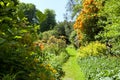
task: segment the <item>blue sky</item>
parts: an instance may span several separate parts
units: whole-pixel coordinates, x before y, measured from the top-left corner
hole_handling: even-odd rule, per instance
[[[52,9],[55,11],[56,15],[56,20],[59,21],[63,21],[64,20],[64,16],[63,16],[65,13],[65,8],[68,0],[20,0],[20,2],[31,3],[35,4],[37,9],[38,9],[43,12],[45,12],[43,11],[47,8]]]

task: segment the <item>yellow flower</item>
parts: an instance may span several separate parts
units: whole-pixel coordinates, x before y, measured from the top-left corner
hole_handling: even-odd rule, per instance
[[[34,61],[35,63],[39,62],[39,59],[35,58]]]
[[[52,67],[48,68],[52,71],[53,71],[53,68]]]
[[[52,71],[53,73],[57,73],[57,72],[54,68]]]
[[[50,65],[52,64],[47,64],[48,67],[52,66]]]

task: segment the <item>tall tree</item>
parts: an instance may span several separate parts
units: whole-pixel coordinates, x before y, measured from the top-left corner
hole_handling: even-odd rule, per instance
[[[37,23],[36,16],[36,9],[35,5],[31,4],[21,3],[18,5],[18,11],[21,15],[22,13],[24,16],[25,17],[27,17],[29,22],[32,23]],[[22,14],[21,16],[21,18],[22,16],[23,18]]]
[[[40,10],[36,9],[35,5],[30,3],[31,4],[21,3],[18,5],[18,13],[20,18],[26,17],[31,24],[41,24],[42,22],[43,20],[44,22],[45,16]]]
[[[55,18],[56,14],[55,14],[54,10],[46,9],[44,12],[44,14],[46,17],[42,24],[41,25],[40,31],[44,32],[45,31],[52,29],[53,29],[56,24],[56,19]]]

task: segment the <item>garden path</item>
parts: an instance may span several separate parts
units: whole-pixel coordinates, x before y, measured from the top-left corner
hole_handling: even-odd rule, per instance
[[[65,77],[61,80],[85,80],[84,77],[84,76],[80,68],[80,67],[77,62],[77,50],[76,50],[72,47],[70,46],[65,49],[68,51],[68,52],[70,56],[70,57],[66,63],[64,63],[63,67],[63,71],[65,71]]]

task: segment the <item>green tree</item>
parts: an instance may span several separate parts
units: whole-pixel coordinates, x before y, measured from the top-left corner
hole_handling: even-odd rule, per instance
[[[44,11],[44,14],[46,17],[44,21],[42,22],[40,30],[42,32],[52,29],[53,29],[56,24],[55,16],[56,16],[55,12],[53,10],[47,9]]]
[[[27,17],[29,22],[32,23],[38,23],[36,17],[36,9],[35,5],[31,4],[21,3],[18,5],[18,13],[23,15],[20,16],[23,17]]]
[[[66,40],[67,43],[70,43],[69,39],[70,35],[73,30],[73,22],[69,21],[69,22],[65,20],[65,21],[57,23],[57,24],[54,28],[54,29],[56,32],[57,36],[64,36]]]
[[[96,38],[101,39],[104,43],[107,39],[107,41],[111,41],[111,43],[113,46],[112,50],[114,54],[119,54],[120,45],[119,47],[120,41],[120,32],[119,34],[120,30],[120,26],[119,28],[120,24],[119,25],[120,21],[120,13],[119,15],[120,11],[120,5],[117,4],[120,4],[120,0],[107,0],[105,3],[104,7],[103,8],[100,12],[100,14],[99,12],[100,18],[98,24],[99,26],[103,28],[103,32],[102,30],[97,37],[96,35]]]
[[[37,23],[38,21],[41,26],[42,24],[46,18],[45,14],[44,14],[39,10],[37,8],[36,13],[36,17]]]
[[[65,22],[58,22],[56,26],[55,25],[54,29],[57,33],[58,36],[65,36],[66,35],[65,30]]]
[[[32,24],[39,24],[39,25],[45,20],[45,16],[40,10],[36,9],[35,5],[30,3],[31,4],[21,3],[18,5],[18,13],[20,18],[21,18],[25,17],[29,19],[27,20]]]

